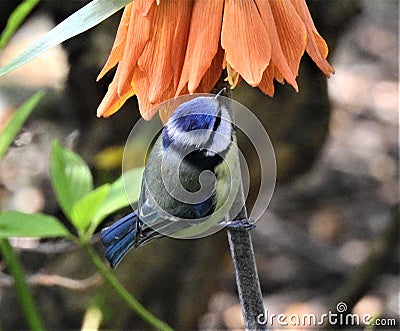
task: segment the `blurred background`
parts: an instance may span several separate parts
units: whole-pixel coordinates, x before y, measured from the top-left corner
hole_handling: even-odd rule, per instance
[[[243,84],[233,92],[233,98],[252,110],[267,129],[276,152],[278,175],[275,193],[266,213],[252,233],[262,290],[268,314],[314,314],[319,316],[329,310],[336,312],[336,303],[346,302],[348,310],[361,315],[370,314],[378,318],[393,318],[399,326],[399,285],[398,140],[399,76],[398,55],[399,8],[396,0],[313,0],[307,2],[318,30],[330,47],[329,59],[336,72],[329,81],[305,55],[298,80],[300,92],[296,93],[290,86],[277,84],[274,98],[266,97],[258,90]],[[38,89],[47,88],[47,93],[0,164],[0,209],[47,213],[66,220],[55,200],[48,175],[48,156],[52,140],[57,139],[81,155],[90,165],[98,185],[120,176],[123,147],[132,127],[139,117],[136,98],[131,98],[120,111],[108,119],[97,119],[96,110],[115,72],[108,73],[98,84],[95,80],[109,53],[120,17],[118,13],[93,29],[66,42],[0,80],[0,131],[20,104]],[[176,329],[237,329],[243,327],[225,230],[208,238],[190,241],[166,239],[156,241],[128,255],[114,273],[145,307]],[[146,329],[147,325],[134,315],[100,278],[85,253],[76,248],[64,249],[57,240],[41,242],[30,238],[11,241],[19,252],[31,281],[33,293],[48,329],[80,329],[84,321],[89,321],[92,306],[101,308],[101,329]],[[4,65],[40,36],[89,1],[42,1],[0,55],[0,65]],[[0,323],[5,330],[26,328],[4,263],[0,259]],[[245,150],[252,182],[248,203],[250,208],[255,198],[260,175],[257,156],[244,140],[238,144]],[[0,31],[4,28],[9,15],[20,2],[7,0],[0,3]],[[106,219],[102,227],[126,213],[128,209]],[[144,153],[145,144],[138,142],[138,153]],[[95,237],[94,244],[101,253],[101,247]]]

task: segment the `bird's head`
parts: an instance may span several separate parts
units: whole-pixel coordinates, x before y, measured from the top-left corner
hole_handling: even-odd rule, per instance
[[[217,97],[198,97],[182,104],[176,109],[169,119],[164,128],[162,134],[162,138],[164,150],[171,147],[175,150],[189,151],[200,150],[207,156],[212,156],[220,153],[224,153],[229,147],[232,141],[233,127],[231,117],[226,107]]]

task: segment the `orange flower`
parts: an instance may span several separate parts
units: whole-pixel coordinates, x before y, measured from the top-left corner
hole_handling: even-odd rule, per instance
[[[136,0],[125,7],[111,53],[98,79],[118,63],[115,75],[106,95],[98,108],[98,116],[109,116],[117,111],[130,96],[137,95],[141,114],[145,119],[150,119],[154,114],[154,106],[170,98],[183,94],[209,92],[218,80],[223,69],[227,69],[227,79],[233,89],[242,77],[251,86],[257,86],[266,94],[272,96],[274,92],[273,79],[282,83],[287,82],[298,92],[296,80],[302,55],[306,51],[325,75],[330,76],[334,71],[326,60],[328,48],[323,38],[318,34],[304,0]]]

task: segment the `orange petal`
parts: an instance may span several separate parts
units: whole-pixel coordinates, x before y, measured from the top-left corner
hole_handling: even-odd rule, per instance
[[[281,47],[290,68],[295,77],[298,75],[298,72],[300,61],[304,53],[306,47],[307,33],[306,29],[301,19],[292,4],[286,0],[275,0],[269,2],[276,25]]]
[[[125,102],[129,98],[135,94],[134,88],[132,87],[121,95],[118,94],[117,89],[116,83],[115,78],[111,84],[110,84],[107,92],[105,96],[99,106],[97,110],[97,117],[107,117],[113,114],[120,109],[120,108]]]
[[[142,16],[146,16],[149,12],[151,8],[155,1],[156,0],[136,0],[133,2],[136,9],[139,13]]]
[[[172,60],[173,80],[173,86],[175,90],[177,89],[181,75],[188,43],[188,37],[191,24],[191,17],[193,9],[193,1],[189,1],[178,1],[179,5],[175,12],[176,19],[175,28],[171,49],[173,61]]]
[[[256,86],[260,83],[264,71],[268,65],[271,57],[271,45],[269,37],[256,6],[253,0],[226,0],[225,4],[221,37],[221,44],[226,53],[226,60],[251,86]]]
[[[280,71],[278,70],[276,66],[274,66],[274,76],[275,80],[282,84],[284,84],[284,78]],[[296,91],[298,91],[297,89]]]
[[[331,73],[334,73],[334,70],[326,60],[328,53],[328,47],[325,41],[319,34],[316,29],[306,3],[305,0],[291,0],[292,3],[305,25],[307,30],[307,40],[306,51],[321,70],[325,75],[329,77]]]
[[[117,32],[112,49],[106,63],[97,78],[97,82],[99,80],[112,68],[121,60],[124,51],[125,41],[127,33],[130,20],[131,12],[133,3],[129,3],[125,8],[123,12],[119,26]]]
[[[210,66],[218,50],[219,44],[222,21],[222,17],[224,0],[196,0],[193,6],[188,42],[182,72],[176,94],[179,95],[187,83],[189,93],[193,93],[197,88],[205,73]]]
[[[258,87],[259,87],[262,92],[272,97],[274,94],[274,84],[273,82],[275,74],[274,74],[276,69],[272,61],[268,67],[264,72],[262,79]]]
[[[274,63],[275,69],[271,70],[271,74],[275,70],[279,70],[281,74],[286,80],[290,84],[293,86],[296,91],[298,91],[298,87],[297,83],[295,79],[297,74],[292,71],[287,60],[286,56],[283,52],[280,39],[278,33],[277,25],[274,18],[270,5],[274,1],[268,2],[264,0],[256,0],[257,5],[263,22],[265,27],[268,32],[271,43],[272,48],[271,55],[271,61]],[[265,79],[263,76],[263,80]]]
[[[153,102],[150,101],[149,97],[149,93],[151,82],[148,78],[146,73],[138,69],[134,71],[134,78],[133,76],[134,85],[139,104],[139,109],[142,117],[146,120],[150,120],[159,109],[154,107],[164,101],[173,97],[174,93],[173,85],[171,80],[169,85],[164,90],[163,94],[160,94],[158,99]]]
[[[217,53],[214,58],[210,66],[203,76],[196,90],[195,91],[199,93],[209,93],[217,83],[222,73],[222,65],[224,58],[224,53],[223,49],[219,46]]]
[[[192,2],[186,1],[162,1],[160,5],[156,7],[152,7],[151,11],[155,11],[151,24],[152,28],[150,38],[145,47],[138,61],[138,66],[140,70],[146,74],[149,81],[148,102],[155,103],[175,79],[174,75],[180,75],[182,68],[184,57],[184,51],[186,48],[187,34],[189,29],[184,30],[184,27],[189,25],[191,6]],[[186,37],[181,34],[186,32]]]
[[[147,16],[142,16],[135,6],[132,11],[126,38],[124,53],[119,65],[120,75],[118,82],[118,93],[123,93],[120,91],[126,90],[130,88],[134,70],[137,64],[139,58],[150,37],[152,13]]]

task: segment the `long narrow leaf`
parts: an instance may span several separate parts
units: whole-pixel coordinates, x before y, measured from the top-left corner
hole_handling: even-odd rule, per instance
[[[2,259],[4,259],[8,268],[14,279],[15,283],[15,291],[22,309],[23,314],[25,318],[30,329],[39,331],[44,330],[44,327],[32,294],[30,289],[27,284],[24,271],[22,267],[21,262],[19,258],[15,252],[7,239],[0,239],[0,250],[2,255]]]
[[[39,2],[39,0],[26,0],[18,6],[12,13],[8,19],[6,27],[1,34],[0,39],[0,51],[6,45],[8,41],[22,23],[26,17],[34,8]]]
[[[24,123],[38,103],[44,95],[44,91],[39,91],[31,97],[17,109],[16,113],[15,113],[10,121],[2,132],[0,132],[0,160],[12,142]]]
[[[47,50],[95,26],[113,14],[132,1],[133,0],[94,0],[70,16],[42,37],[29,47],[22,53],[0,69],[0,77],[21,66],[27,62],[38,56]]]

